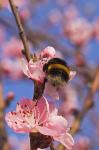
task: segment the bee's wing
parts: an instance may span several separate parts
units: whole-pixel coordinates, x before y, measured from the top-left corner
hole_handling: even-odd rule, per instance
[[[47,83],[46,81],[45,87],[44,94],[48,96],[52,97],[52,99],[56,99],[59,100],[59,95],[56,87],[55,87],[48,81]]]

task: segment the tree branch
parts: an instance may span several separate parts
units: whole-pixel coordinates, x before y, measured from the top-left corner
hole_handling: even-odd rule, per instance
[[[16,9],[18,9],[15,5],[13,1],[14,0],[9,0],[9,3],[11,7],[13,13],[15,17],[16,22],[19,30],[19,34],[24,46],[25,56],[28,61],[30,60],[30,55],[29,48],[27,40],[26,35],[23,28],[19,15],[18,10]]]
[[[2,83],[0,83],[0,149],[3,150],[10,150],[10,147],[8,143],[8,140],[5,128],[4,114],[5,105],[5,101],[3,99],[3,90]]]

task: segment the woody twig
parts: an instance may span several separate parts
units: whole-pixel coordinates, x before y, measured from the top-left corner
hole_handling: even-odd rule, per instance
[[[14,0],[9,0],[9,3],[10,5],[15,18],[19,31],[19,34],[21,39],[23,43],[24,49],[24,53],[27,60],[28,62],[30,59],[30,55],[28,43],[25,32],[24,31],[20,18],[18,11],[18,9],[15,5],[13,1]],[[30,148],[31,150],[35,150],[38,149],[34,146],[36,145],[33,145],[32,138],[32,134],[30,134]]]
[[[24,53],[27,60],[28,62],[30,60],[30,56],[29,47],[26,36],[25,32],[22,25],[18,11],[18,9],[15,5],[13,1],[14,0],[9,0],[9,3],[10,5],[15,18],[19,31],[19,34],[21,39],[23,43],[24,49]]]
[[[3,99],[3,89],[1,81],[0,84],[0,149],[3,150],[10,150],[10,148],[8,142],[7,135],[5,129],[4,122],[5,124],[4,119],[4,113],[5,105],[5,101]]]

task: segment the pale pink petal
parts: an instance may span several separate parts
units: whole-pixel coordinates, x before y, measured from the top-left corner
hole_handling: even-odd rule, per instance
[[[61,116],[52,116],[52,114],[49,118],[49,122],[48,127],[49,128],[53,130],[56,130],[58,135],[59,134],[60,134],[65,132],[66,130],[67,127],[68,129],[68,124],[66,119]]]
[[[23,73],[30,78],[29,72],[28,65],[27,61],[24,59],[22,59],[21,64]]]
[[[41,62],[39,61],[38,61],[34,63],[34,62],[30,60],[28,67],[29,68],[30,76],[31,78],[40,82],[43,82],[45,75],[45,73],[43,71],[43,66]]]
[[[22,53],[23,45],[21,41],[22,40],[20,40],[15,37],[11,38],[9,41],[5,41],[7,42],[3,43],[2,49],[3,47],[3,56],[6,57],[4,56],[9,57],[16,57],[16,58],[20,57],[18,58],[22,57]]]
[[[48,47],[46,48],[39,54],[38,55],[40,56],[36,56],[37,58],[36,62],[35,60],[34,62],[31,58],[30,61],[28,63],[25,61],[23,61],[24,64],[22,66],[24,74],[26,75],[33,80],[34,80],[41,83],[44,81],[45,77],[45,72],[43,71],[43,67],[44,65],[47,61],[55,56],[55,49],[52,47]]]
[[[39,123],[40,124],[45,123],[48,118],[49,114],[49,106],[48,102],[45,97],[41,97],[40,100],[38,100],[36,108],[39,114],[39,121],[38,119]]]
[[[47,47],[41,52],[41,56],[42,58],[47,57],[47,58],[51,57],[51,58],[55,56],[55,52],[56,53],[54,48],[49,46]]]
[[[57,135],[57,130],[54,130],[44,126],[42,127],[43,126],[38,126],[37,128],[39,132],[45,135],[54,136],[52,135]]]
[[[43,66],[41,62],[39,61],[38,61],[34,63],[33,60],[30,60],[28,67],[30,72],[30,77],[35,80],[43,82],[45,75],[45,73],[43,71]]]
[[[16,132],[30,132],[35,131],[32,129],[37,129],[37,126],[41,125],[45,123],[46,123],[49,113],[49,106],[47,100],[43,97],[37,102],[38,101],[33,101],[25,98],[23,99],[18,103],[17,102],[16,112],[10,112],[6,114],[5,118],[9,126]]]
[[[44,127],[40,127],[40,125],[38,128],[39,132],[45,135],[56,136],[57,136],[65,132],[66,132],[67,125],[67,121],[61,116],[53,116],[52,118],[52,115],[50,119],[49,117],[48,123],[45,124]]]
[[[7,123],[11,129],[12,128],[15,132],[22,133],[29,133],[33,127],[32,125],[32,128],[29,122],[28,122],[24,116],[25,115],[24,112],[21,112],[16,114],[16,112],[10,112],[6,114],[5,119],[7,122]],[[33,119],[32,117],[32,121],[33,123]]]
[[[54,141],[55,140],[61,143],[69,150],[71,150],[74,144],[74,141],[72,137],[69,133],[65,133],[63,134],[62,134],[56,137],[54,137]]]
[[[23,59],[22,62],[22,69],[25,75],[34,80],[39,82],[43,82],[45,75],[45,73],[43,71],[43,66],[41,62],[40,61],[34,62],[33,62],[32,58],[29,62],[28,64],[27,61]]]
[[[18,104],[17,102],[16,112],[10,112],[6,114],[5,119],[7,122],[9,126],[10,127],[16,132],[20,132],[24,133],[27,132],[31,132],[32,129],[36,126],[35,119],[34,110],[35,106],[35,102],[31,101],[33,100],[25,99],[26,98],[22,99]]]
[[[92,27],[89,22],[85,19],[83,18],[78,17],[76,18],[75,18],[71,20],[68,21],[65,26],[65,31],[66,35],[69,39],[70,41],[77,45],[80,45],[85,44],[91,39],[92,33]]]
[[[16,111],[17,112],[21,111],[19,110],[21,109],[25,111],[29,109],[29,110],[33,110],[36,102],[33,101],[25,98],[22,98],[18,104],[17,102]]]
[[[6,114],[5,119],[10,127],[16,132],[24,133],[35,132],[39,132],[45,135],[51,136],[54,140],[56,140],[60,142],[65,146],[68,148],[72,147],[73,143],[73,140],[69,133],[67,133],[69,129],[68,128],[68,124],[66,119],[61,116],[58,116],[57,113],[57,109],[53,107],[51,102],[51,104],[48,103],[46,98],[45,97],[41,97],[38,101],[35,101],[29,100],[25,98],[20,101],[17,105],[16,112],[10,112]]]
[[[19,60],[15,59],[16,60],[6,59],[8,58],[4,59],[1,61],[2,68],[4,72],[4,74],[10,77],[15,80],[18,79],[22,78],[23,76],[22,69],[21,71],[21,66]]]

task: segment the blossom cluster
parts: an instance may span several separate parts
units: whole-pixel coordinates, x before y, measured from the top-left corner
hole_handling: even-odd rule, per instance
[[[52,139],[53,140],[60,142],[68,149],[72,149],[73,145],[74,145],[74,141],[72,137],[69,132],[70,128],[66,119],[60,115],[58,115],[58,110],[54,105],[52,102],[48,102],[46,95],[49,96],[54,99],[60,99],[61,95],[61,92],[66,90],[66,83],[61,86],[57,88],[52,86],[50,82],[48,83],[46,83],[44,91],[41,97],[36,100],[35,99],[31,100],[24,98],[20,100],[16,107],[16,111],[13,111],[6,114],[5,118],[10,128],[12,128],[15,132],[20,133],[38,133],[42,134],[46,136],[50,136]],[[39,52],[34,58],[34,54],[28,63],[25,59],[22,59],[22,68],[25,75],[32,80],[39,86],[39,84],[43,84],[46,74],[43,70],[43,66],[51,59],[56,57],[56,53],[54,48],[52,47],[48,47],[43,50],[44,51]],[[76,72],[70,71],[69,74],[69,78],[71,79],[74,77],[75,73]],[[38,148],[40,148],[39,145]]]
[[[96,21],[95,19],[93,23],[90,23],[88,19],[80,16],[78,12],[77,13],[77,9],[73,6],[72,6],[68,8],[67,12],[65,12],[64,30],[64,33],[67,39],[69,39],[71,43],[77,46],[83,46],[85,45],[93,39],[93,38],[97,40],[98,42],[99,38],[99,20],[97,17]]]

